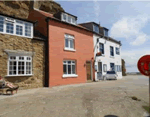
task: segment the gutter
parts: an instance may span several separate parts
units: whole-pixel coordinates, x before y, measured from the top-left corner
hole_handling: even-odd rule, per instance
[[[45,85],[44,83],[45,87],[49,87],[49,82],[50,76],[49,78],[50,74],[49,76],[50,72],[49,74],[49,20],[51,20],[47,17],[48,18],[45,18],[46,23],[47,21],[47,38],[45,42]]]

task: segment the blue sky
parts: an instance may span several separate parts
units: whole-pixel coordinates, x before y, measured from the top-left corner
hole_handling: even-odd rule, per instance
[[[121,55],[124,60],[125,58],[127,72],[136,72],[138,71],[137,67],[137,63],[140,57],[141,57],[146,54],[150,54],[150,14],[149,10],[150,6],[150,2],[146,1],[145,2],[139,1],[141,2],[133,1],[95,1],[97,0],[91,1],[62,1],[54,0],[57,2],[63,7],[65,11],[78,17],[78,19],[77,23],[80,23],[92,21],[99,23],[100,21],[100,25],[109,29],[109,36],[121,41],[123,45],[122,46]]]

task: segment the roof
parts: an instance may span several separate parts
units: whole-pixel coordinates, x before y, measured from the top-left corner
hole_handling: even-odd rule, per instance
[[[39,10],[35,10],[39,12],[43,15],[49,19],[51,19],[62,23],[76,27],[90,32],[105,38],[106,39],[110,38],[109,39],[109,40],[117,43],[121,45],[121,42],[114,39],[110,37],[107,37],[92,31],[80,25],[81,24],[75,25],[71,24],[60,20],[54,17],[53,14],[45,12],[46,11]],[[94,22],[89,22],[87,23],[91,23],[98,24]],[[82,24],[87,24],[85,23],[84,23]]]
[[[92,33],[93,32],[88,29],[80,25],[76,25],[72,24],[62,21],[57,18],[54,17],[53,14],[49,13],[46,12],[41,10],[36,10],[46,17],[59,22],[69,25],[82,29],[88,31]]]
[[[17,17],[13,15],[9,15],[1,13],[0,14],[0,15],[12,18],[24,21],[29,22],[34,24],[36,22],[34,22],[30,20],[25,19]]]

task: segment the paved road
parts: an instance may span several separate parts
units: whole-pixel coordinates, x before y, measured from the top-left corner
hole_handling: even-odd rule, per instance
[[[41,88],[26,90],[21,90],[16,94],[12,96],[0,95],[0,117],[108,117],[105,115],[116,115],[116,117],[143,117],[145,110],[141,107],[144,105],[148,105],[149,101],[149,91],[148,78],[141,76],[126,76],[122,80],[112,81],[105,81],[89,83],[73,85],[62,86],[50,88]],[[131,99],[130,96],[135,96],[142,101],[136,101]]]

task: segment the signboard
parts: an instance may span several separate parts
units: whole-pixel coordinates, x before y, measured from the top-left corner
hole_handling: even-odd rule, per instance
[[[139,60],[137,65],[139,70],[143,75],[150,76],[150,55],[146,55],[142,57],[139,59]]]

